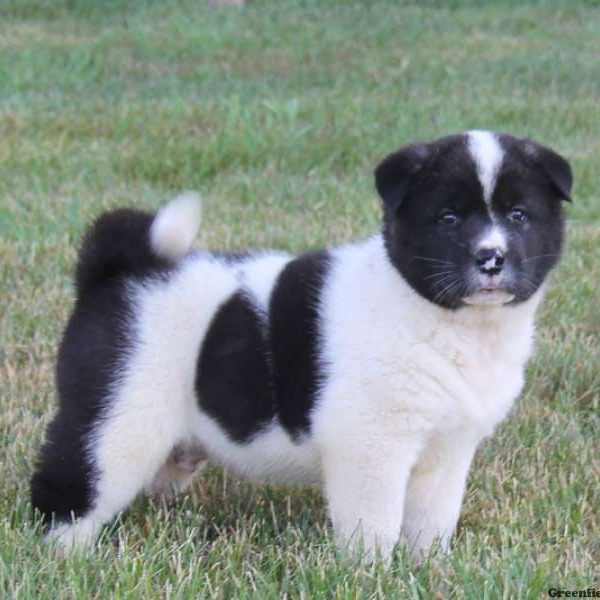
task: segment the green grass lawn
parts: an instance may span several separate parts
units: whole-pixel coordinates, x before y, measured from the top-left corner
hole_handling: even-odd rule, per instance
[[[84,0],[6,0],[0,3],[0,597],[37,598],[280,598],[542,598],[549,587],[600,588],[600,6],[596,1],[482,2],[476,1],[370,2],[251,0],[245,9],[211,10],[202,1]],[[336,557],[320,495],[311,489],[252,488],[215,469],[205,472],[189,494],[160,504],[143,498],[104,534],[95,554],[62,558],[43,545],[28,502],[28,478],[55,401],[53,365],[58,340],[73,301],[71,273],[84,225],[103,209],[123,205],[154,209],[180,189],[197,189],[205,196],[205,220],[198,244],[223,249],[271,246],[297,251],[367,235],[378,229],[379,207],[372,183],[372,168],[383,155],[405,143],[481,126],[530,137],[557,149],[571,160],[576,180],[565,257],[554,276],[539,321],[536,355],[529,365],[527,387],[511,416],[478,451],[452,552],[414,567],[400,547],[391,569],[350,564]]]

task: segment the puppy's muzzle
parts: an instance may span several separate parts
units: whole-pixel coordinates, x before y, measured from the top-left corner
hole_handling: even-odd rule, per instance
[[[480,272],[486,275],[494,276],[500,273],[504,264],[505,258],[504,254],[499,248],[482,248],[477,251],[475,255],[475,260]]]

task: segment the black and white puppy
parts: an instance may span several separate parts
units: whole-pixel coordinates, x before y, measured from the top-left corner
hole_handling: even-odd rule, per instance
[[[383,200],[384,231],[367,240],[296,256],[273,251],[234,255],[189,250],[201,219],[196,196],[180,196],[154,215],[123,209],[100,216],[83,242],[76,274],[77,300],[60,348],[57,370],[59,409],[50,426],[32,482],[32,502],[51,524],[50,538],[67,547],[93,541],[101,526],[127,507],[141,491],[181,490],[208,459],[253,480],[315,482],[323,487],[338,543],[388,558],[401,533],[417,558],[428,551],[436,537],[446,547],[458,519],[467,475],[477,445],[506,416],[523,385],[525,364],[531,352],[535,315],[548,273],[557,262],[563,242],[562,200],[569,199],[572,182],[570,166],[560,155],[531,141],[484,131],[474,131],[404,148],[386,158],[375,170],[376,187]]]

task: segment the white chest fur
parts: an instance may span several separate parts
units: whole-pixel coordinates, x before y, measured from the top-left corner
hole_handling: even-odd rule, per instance
[[[490,434],[497,423],[505,417],[523,385],[523,370],[532,347],[533,319],[540,295],[519,306],[467,306],[455,311],[440,308],[423,299],[406,284],[387,260],[381,237],[375,237],[363,243],[338,249],[323,301],[325,358],[330,370],[324,401],[336,406],[322,408],[328,414],[374,410],[400,429],[431,430],[474,428],[482,436]]]

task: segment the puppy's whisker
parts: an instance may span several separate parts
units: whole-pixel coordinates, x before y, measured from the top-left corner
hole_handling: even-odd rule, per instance
[[[460,303],[462,298],[465,294],[467,290],[467,285],[463,281],[459,286],[458,290],[456,290],[454,302],[450,305],[455,308]]]
[[[547,254],[542,254],[526,258],[522,260],[522,263],[530,262],[530,261],[542,258],[555,257],[559,256],[558,255],[557,253],[551,253]]]
[[[410,258],[408,262],[410,262],[414,260],[419,260],[441,264],[450,266],[454,266],[453,262],[444,260],[430,257],[427,257],[415,255]]]
[[[520,276],[522,287],[526,292],[534,293],[538,287],[536,283],[531,279],[531,277],[524,273],[521,273]]]
[[[439,280],[433,281],[431,285],[433,286],[431,287],[438,287],[442,286],[448,282],[448,281],[452,280],[456,277],[456,273],[451,273],[439,278]]]
[[[519,287],[526,293],[533,294],[536,290],[538,286],[527,273],[521,272],[519,274]]]
[[[454,281],[445,289],[443,294],[441,298],[439,299],[445,300],[451,295],[449,294],[453,294],[457,287],[461,285],[459,281]],[[455,302],[450,303],[453,305],[454,303]]]
[[[423,277],[423,281],[430,279],[431,279],[443,276],[443,275],[454,274],[454,270],[445,270],[440,272],[428,275],[429,276]]]
[[[460,279],[457,274],[441,291],[437,293],[434,299],[434,302],[445,299],[452,288],[461,283]]]

